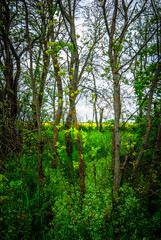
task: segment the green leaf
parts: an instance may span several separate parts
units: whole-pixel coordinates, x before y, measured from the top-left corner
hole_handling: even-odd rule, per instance
[[[22,181],[20,180],[16,181],[12,181],[11,180],[10,185],[13,189],[13,187],[17,187],[21,185],[22,183]]]
[[[0,182],[6,182],[4,181],[8,182],[9,181],[4,175],[0,174]]]

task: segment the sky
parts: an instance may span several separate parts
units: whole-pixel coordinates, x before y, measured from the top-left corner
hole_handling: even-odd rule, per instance
[[[122,103],[124,100],[124,109],[122,109],[122,113],[121,117],[123,121],[124,120],[132,113],[136,110],[136,104],[133,98],[134,93],[133,95],[134,89],[131,87],[130,89],[128,85],[123,84],[121,85],[122,91]],[[90,97],[86,100],[82,97],[77,104],[76,108],[77,110],[78,121],[81,122],[86,122],[89,120],[94,120],[93,117],[93,107],[91,103],[90,105],[89,99],[90,101]],[[111,103],[111,105],[110,105],[106,103],[102,100],[102,106],[105,105],[107,105],[108,106],[104,108],[104,120],[109,120],[114,119],[113,106],[112,107],[113,96],[110,94],[109,98],[112,98],[109,100]],[[76,29],[78,34],[81,36],[82,36],[82,29],[83,17],[80,16],[76,21],[76,25],[80,26]],[[108,81],[107,79],[107,81],[104,88],[107,88],[107,92],[108,92],[108,88],[112,88],[112,80],[110,84]],[[96,78],[97,87],[100,88],[102,83],[100,79],[96,77],[97,79]],[[85,5],[94,2],[94,0],[89,0],[87,1],[80,1]],[[128,79],[131,77],[127,72],[126,77]],[[99,108],[98,110],[98,117],[99,115]],[[101,105],[101,99],[100,101],[100,107]],[[99,116],[98,119],[99,121]]]

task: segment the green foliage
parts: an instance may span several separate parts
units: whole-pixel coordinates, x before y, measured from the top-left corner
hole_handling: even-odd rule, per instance
[[[149,237],[149,232],[147,231],[148,227],[148,219],[147,212],[145,206],[143,208],[143,202],[141,202],[138,196],[135,192],[133,188],[125,185],[124,187],[120,189],[120,197],[118,201],[119,201],[116,205],[114,209],[113,216],[113,225],[115,229],[115,239],[122,239],[120,238],[129,239],[148,239]]]
[[[148,167],[145,166],[149,158],[152,158],[153,154],[155,133],[159,122],[153,130],[150,140],[151,148],[145,152],[142,162],[142,167],[138,173],[140,181],[135,185],[129,185],[129,177],[139,149],[142,143],[136,141],[140,136],[141,132],[139,124],[130,124],[123,127],[120,131],[125,131],[122,137],[121,156],[126,155],[132,151],[134,151],[128,163],[128,170],[124,176],[125,180],[123,185],[120,189],[120,196],[114,201],[112,192],[113,178],[112,156],[111,155],[113,122],[104,124],[104,131],[100,132],[96,130],[96,125],[92,123],[84,124],[80,125],[81,130],[79,132],[83,146],[83,155],[85,161],[86,183],[86,193],[83,199],[81,197],[79,183],[79,160],[76,146],[76,142],[78,131],[73,126],[67,131],[72,135],[73,149],[73,176],[68,172],[69,162],[66,151],[64,126],[60,124],[59,140],[57,145],[58,151],[58,169],[51,169],[52,155],[52,146],[50,143],[53,137],[53,124],[44,124],[42,134],[44,140],[43,163],[43,167],[45,178],[41,187],[38,175],[38,162],[37,133],[31,132],[25,128],[23,136],[22,149],[19,155],[11,155],[5,165],[4,173],[0,175],[0,206],[1,210],[0,223],[0,239],[57,239],[61,240],[70,239],[92,239],[155,239],[159,239],[160,235],[161,209],[160,203],[154,194],[152,201],[153,214],[149,213],[147,196]],[[161,184],[157,177],[161,167],[158,166],[155,173],[154,191],[158,191]],[[17,157],[20,161],[18,164]]]
[[[48,47],[52,47],[50,48],[45,52],[48,54],[52,53],[52,51],[57,54],[59,51],[66,47],[67,47],[68,50],[72,53],[74,49],[74,47],[72,43],[67,43],[62,40],[61,40],[57,42],[48,42]]]

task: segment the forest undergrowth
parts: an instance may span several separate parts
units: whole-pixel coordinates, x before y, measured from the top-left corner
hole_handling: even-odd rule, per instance
[[[139,181],[134,184],[129,181],[130,174],[135,158],[138,153],[139,146],[138,137],[140,133],[140,127],[135,123],[122,125],[125,131],[122,136],[121,157],[123,165],[125,155],[131,153],[125,174],[123,174],[123,166],[121,170],[124,183],[120,188],[120,192],[117,198],[113,199],[113,183],[112,141],[112,124],[103,124],[102,132],[96,130],[95,124],[90,123],[86,124],[80,124],[80,133],[83,146],[83,156],[85,163],[85,196],[82,198],[80,191],[79,180],[79,166],[78,153],[76,150],[76,133],[73,127],[71,130],[73,145],[73,152],[72,156],[73,166],[73,170],[70,169],[71,165],[68,157],[66,151],[64,136],[65,132],[63,124],[60,127],[59,140],[57,144],[58,150],[58,165],[56,169],[52,169],[52,150],[53,124],[44,124],[42,133],[44,141],[43,152],[43,162],[44,178],[42,183],[39,179],[38,171],[37,134],[29,130],[26,125],[22,135],[22,142],[20,150],[15,152],[10,152],[3,163],[4,167],[3,174],[0,175],[0,192],[1,190],[0,205],[1,210],[0,219],[0,239],[41,239],[45,240],[52,239],[101,239],[161,239],[160,231],[161,223],[161,208],[160,202],[156,198],[152,199],[153,209],[153,213],[149,212],[147,194],[147,171],[148,165],[141,168],[139,173],[140,177]],[[156,178],[156,180],[157,185],[161,183]],[[151,148],[147,154],[149,158]]]

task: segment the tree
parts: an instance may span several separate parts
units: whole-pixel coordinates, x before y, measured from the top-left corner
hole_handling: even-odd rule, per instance
[[[16,122],[18,119],[19,109],[18,94],[19,84],[21,73],[21,62],[23,54],[27,51],[27,46],[21,44],[24,36],[24,32],[21,28],[21,23],[23,26],[23,19],[19,17],[22,15],[21,8],[21,4],[18,4],[18,1],[0,1],[0,49],[1,47],[0,56],[0,73],[1,77],[0,84],[0,113],[2,133],[2,137],[1,141],[3,144],[3,148],[4,160],[7,153],[12,149],[14,151],[19,149],[20,143],[20,139],[18,141],[17,134],[20,138],[20,134],[18,131],[16,133]]]
[[[79,47],[77,42],[78,36],[76,33],[76,29],[75,20],[78,1],[70,1],[66,2],[66,0],[63,4],[62,0],[58,1],[64,21],[65,26],[70,38],[70,60],[68,56],[67,58],[68,64],[68,73],[69,81],[68,85],[69,91],[69,112],[66,120],[65,129],[69,130],[73,122],[74,128],[78,130],[78,123],[76,113],[76,99],[79,93],[79,91],[78,87],[81,79],[91,55],[92,52],[96,44],[101,38],[97,31],[92,43],[88,50],[88,51],[82,64],[80,65],[81,60],[80,57],[79,51]],[[77,145],[79,160],[79,166],[80,186],[81,192],[83,197],[85,193],[85,168],[83,156],[83,150],[79,133],[77,135]],[[71,136],[69,132],[67,132],[66,137],[66,147],[69,158],[72,159],[72,152],[73,150]],[[71,165],[72,167],[72,163],[70,163]]]
[[[155,32],[157,29],[156,40],[156,45],[154,53],[155,56],[156,54],[156,58],[155,62],[151,62],[150,61],[149,66],[144,65],[146,66],[145,71],[145,76],[144,72],[141,68],[142,72],[142,76],[144,76],[144,82],[146,88],[147,90],[147,85],[145,84],[145,80],[147,81],[150,86],[149,92],[148,93],[146,97],[149,99],[147,99],[146,112],[146,130],[144,138],[143,143],[138,156],[135,163],[131,177],[131,182],[132,180],[133,182],[136,177],[137,171],[140,164],[141,159],[143,155],[143,152],[147,145],[149,139],[153,124],[152,121],[152,106],[154,95],[158,85],[160,79],[161,65],[161,56],[160,58],[161,50],[161,37],[160,33],[161,25],[161,20],[157,14],[156,10],[153,4],[152,3],[154,14],[154,18],[156,22]],[[145,49],[145,62],[147,62],[147,58],[149,57],[149,54],[146,47]],[[158,148],[158,140],[156,140],[156,143],[155,148],[159,149]],[[158,138],[160,138],[160,129],[158,133]],[[155,115],[154,113],[155,118],[157,117],[156,113]],[[154,155],[155,157],[156,152],[155,151]]]
[[[58,106],[57,111],[56,111],[54,116],[53,143],[53,160],[52,162],[53,168],[56,168],[57,164],[57,147],[59,128],[59,124],[62,116],[63,102],[63,86],[61,77],[61,73],[60,64],[58,59],[59,53],[59,49],[62,49],[61,42],[57,41],[58,40],[59,32],[61,28],[62,21],[61,18],[62,18],[57,9],[57,3],[55,3],[51,0],[52,1],[49,0],[48,3],[49,14],[50,26],[49,33],[51,42],[49,42],[49,44],[51,47],[51,54],[54,71],[54,74],[57,86],[58,92]],[[56,22],[57,24],[57,30],[55,30],[56,28]],[[59,19],[57,16],[59,15]],[[54,20],[54,16],[56,17]],[[56,19],[58,18],[58,22]]]
[[[138,6],[132,1],[126,2],[123,0],[120,3],[118,0],[112,1],[105,1],[100,2],[99,4],[102,8],[106,29],[109,38],[108,49],[108,56],[112,74],[113,80],[113,95],[114,103],[113,101],[115,120],[113,137],[114,139],[114,147],[113,145],[114,153],[114,192],[117,196],[119,191],[120,173],[120,145],[121,143],[119,126],[121,110],[120,87],[122,74],[125,73],[131,64],[134,58],[135,54],[130,58],[126,54],[125,49],[126,51],[126,46],[127,32],[130,27],[138,18],[145,10],[146,0]],[[126,55],[128,60],[124,61]],[[109,9],[109,5],[112,7]]]
[[[30,60],[29,66],[29,70],[32,86],[33,98],[35,107],[36,115],[36,122],[38,133],[38,153],[39,157],[38,166],[38,171],[40,183],[41,186],[44,177],[43,166],[42,167],[43,155],[43,143],[41,131],[41,125],[40,114],[41,110],[40,110],[42,102],[42,98],[40,97],[41,93],[43,95],[42,91],[39,95],[37,94],[36,83],[33,68],[33,53],[31,41],[31,35],[29,31],[29,12],[27,3],[25,0],[23,1],[25,10],[26,29],[26,38],[28,46],[29,52],[29,62]],[[44,84],[44,75],[42,78],[41,92],[42,90],[43,92]],[[46,66],[45,67],[45,72],[46,70]],[[44,63],[46,64],[46,62]]]

